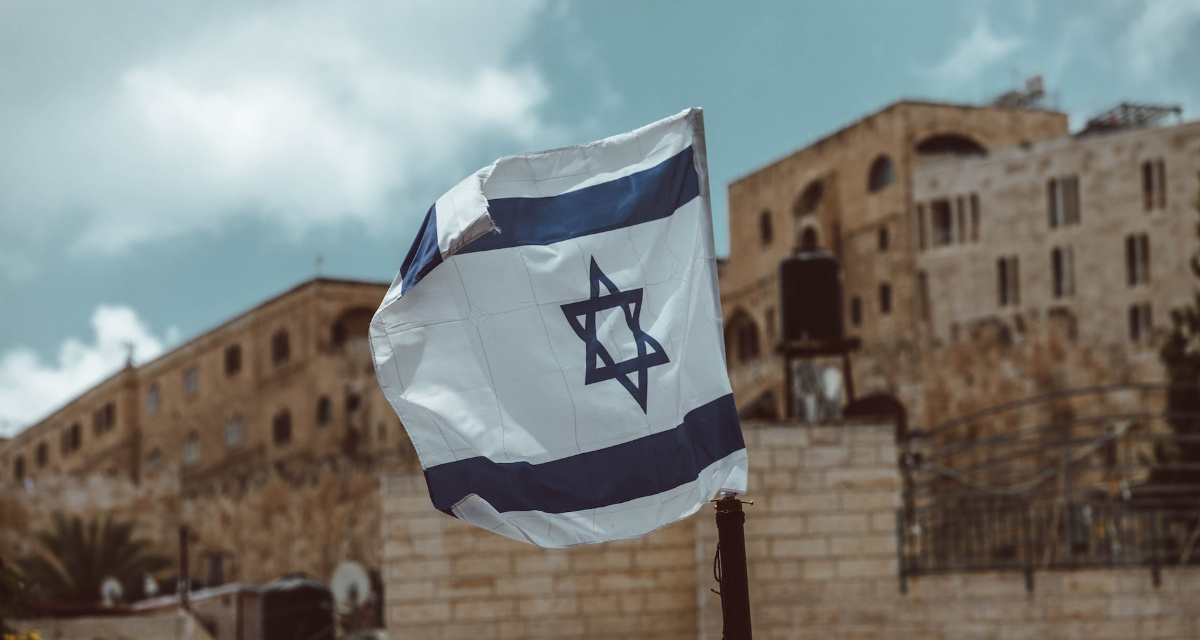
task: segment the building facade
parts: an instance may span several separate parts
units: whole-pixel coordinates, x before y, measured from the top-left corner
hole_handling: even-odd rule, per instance
[[[1189,295],[1187,262],[1196,245],[1190,210],[1200,166],[1192,125],[1135,129],[1081,137],[1068,136],[1066,115],[1037,109],[898,102],[729,185],[731,253],[720,271],[728,366],[738,405],[777,415],[784,414],[784,363],[776,351],[780,338],[778,265],[783,258],[807,241],[835,254],[842,263],[845,329],[863,342],[852,358],[855,395],[887,394],[904,404],[912,422],[930,425],[965,412],[1044,390],[1050,378],[1055,388],[1134,379],[1157,379],[1149,328],[1163,325],[1167,310]],[[1064,325],[1073,341],[1057,342],[1057,326]],[[1125,241],[1137,271],[1126,274]],[[1065,317],[1091,314],[1087,328]],[[1137,339],[1126,338],[1129,322],[1137,322]],[[1085,370],[1092,375],[1067,375],[1061,369]]]
[[[209,584],[231,580],[266,582],[287,571],[307,571],[324,581],[339,561],[354,560],[379,568],[378,471],[382,466],[420,469],[402,426],[375,381],[367,338],[368,324],[388,285],[317,278],[282,294],[143,365],[122,370],[0,446],[0,552],[10,557],[31,551],[32,534],[44,526],[54,511],[115,515],[137,519],[141,531],[170,556],[176,551],[179,525],[187,525],[193,538],[190,559],[193,574]]]

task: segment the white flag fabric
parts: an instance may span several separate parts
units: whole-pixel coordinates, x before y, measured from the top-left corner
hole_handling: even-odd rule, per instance
[[[455,186],[432,206],[399,273],[371,323],[370,339],[378,380],[416,447],[435,508],[480,527],[544,547],[565,547],[640,536],[689,516],[721,490],[745,494],[748,462],[725,365],[701,110],[691,109],[643,128],[586,145],[502,158]]]

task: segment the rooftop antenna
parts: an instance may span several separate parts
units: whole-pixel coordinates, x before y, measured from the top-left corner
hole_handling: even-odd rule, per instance
[[[121,342],[126,351],[126,359],[125,368],[132,368],[134,365],[134,357],[136,349],[135,343],[129,340]]]
[[[323,264],[324,260],[324,256],[321,252],[315,255],[314,266],[315,276],[319,278],[321,275],[321,271]]]

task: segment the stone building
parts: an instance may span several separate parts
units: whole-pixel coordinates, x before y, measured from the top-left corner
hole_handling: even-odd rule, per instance
[[[0,446],[0,553],[15,555],[29,550],[30,533],[42,527],[52,510],[115,514],[138,519],[144,532],[169,553],[175,550],[179,524],[188,524],[194,539],[191,567],[203,581],[269,581],[283,572],[302,570],[326,580],[339,560],[354,559],[378,569],[378,468],[382,465],[419,468],[406,434],[375,381],[366,335],[370,319],[388,285],[318,278],[299,285],[143,365],[130,365]]]
[[[806,240],[833,253],[842,260],[846,330],[863,341],[852,361],[856,395],[888,394],[902,401],[912,422],[927,424],[1043,389],[1050,378],[1060,387],[1103,382],[1107,374],[1121,380],[1162,378],[1153,368],[1147,327],[1186,296],[1187,260],[1196,243],[1189,212],[1200,162],[1192,126],[1136,129],[1081,137],[1069,137],[1065,113],[1008,106],[968,106],[900,101],[730,184],[730,254],[720,271],[728,365],[737,403],[766,415],[784,414],[784,364],[775,349],[780,339],[778,264]],[[1148,233],[1153,284],[1126,287],[1124,242],[1135,235],[1129,250],[1141,266]],[[1074,276],[1078,292],[1054,297],[1052,259]],[[1166,195],[1144,211],[1143,182],[1150,180]],[[1126,339],[1126,319],[1138,304],[1137,340]],[[1064,324],[1075,342],[1056,341],[1052,328]],[[1010,339],[1041,319],[1016,349]],[[996,288],[1002,276],[1011,291],[1002,299]],[[1062,369],[1072,367],[1095,375],[1066,375]],[[1071,319],[1091,313],[1087,328]]]

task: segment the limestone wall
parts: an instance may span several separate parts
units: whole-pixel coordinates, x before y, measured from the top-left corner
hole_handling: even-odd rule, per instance
[[[1160,587],[1153,586],[1149,569],[1037,572],[1034,592],[1027,592],[1022,574],[977,574],[910,579],[908,594],[899,592],[895,510],[899,503],[899,482],[891,425],[845,424],[835,426],[746,424],[744,428],[752,466],[746,532],[754,633],[759,639],[980,638],[1191,638],[1200,632],[1200,608],[1194,606],[1200,571],[1164,569]],[[418,475],[396,475],[384,479],[384,575],[389,633],[416,638],[597,638],[632,637],[720,639],[720,600],[711,592],[715,526],[711,509],[639,540],[564,550],[542,550],[476,529],[433,510]]]

